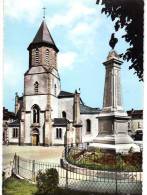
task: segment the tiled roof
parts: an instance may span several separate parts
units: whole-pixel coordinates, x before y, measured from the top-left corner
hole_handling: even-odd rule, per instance
[[[39,44],[45,44],[51,46],[57,51],[59,51],[55,44],[55,43],[52,37],[46,24],[45,21],[42,21],[41,25],[31,44],[29,45],[28,49],[29,49],[33,46]]]
[[[3,108],[3,120],[15,119],[16,117],[14,112],[7,111],[9,110],[4,107]]]
[[[18,112],[17,110],[16,117],[17,119],[21,119],[21,113],[23,106],[23,96],[19,96],[21,97],[18,97],[19,107]]]
[[[20,125],[20,121],[18,119],[8,124],[9,127],[19,127]]]
[[[83,114],[97,114],[101,111],[100,110],[99,108],[94,108],[87,106],[83,104],[80,104],[80,113]]]
[[[68,121],[66,120],[68,119],[62,118],[54,118],[54,122],[53,126],[67,126]]]
[[[132,117],[130,118],[137,119],[142,119],[143,117],[143,110],[136,110],[132,109],[132,110],[127,111],[128,115]]]
[[[74,97],[74,94],[69,92],[63,91],[62,90],[58,96],[58,98],[70,97]]]

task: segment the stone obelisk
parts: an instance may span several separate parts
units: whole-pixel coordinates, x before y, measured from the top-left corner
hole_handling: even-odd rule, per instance
[[[117,152],[126,152],[126,153],[130,150],[139,151],[139,147],[135,144],[134,143],[133,139],[128,135],[128,122],[129,118],[127,114],[124,110],[122,104],[121,84],[120,73],[122,61],[119,60],[119,56],[113,49],[109,54],[107,58],[107,61],[103,63],[105,67],[106,70],[105,79],[104,93],[103,100],[103,107],[98,117],[99,122],[98,131],[98,136],[92,141],[94,142],[90,144],[90,147],[97,147],[101,148],[114,150]]]

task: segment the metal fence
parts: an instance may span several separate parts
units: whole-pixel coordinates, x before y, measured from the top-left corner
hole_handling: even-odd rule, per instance
[[[98,166],[95,170],[93,167],[82,167],[83,163],[80,168],[75,162],[69,163],[67,159],[67,154],[69,155],[72,149],[78,150],[77,148],[72,146],[65,147],[65,152],[64,159],[62,159],[61,164],[55,164],[44,162],[40,162],[33,160],[28,160],[16,155],[14,156],[13,169],[13,173],[33,182],[36,182],[36,177],[39,170],[44,171],[47,169],[54,168],[58,171],[59,177],[59,187],[83,191],[89,191],[93,192],[122,194],[136,194],[140,195],[142,191],[142,171],[125,171],[119,169],[113,165],[113,170],[109,170],[105,165],[106,169],[98,169]],[[83,150],[82,146],[80,150]]]

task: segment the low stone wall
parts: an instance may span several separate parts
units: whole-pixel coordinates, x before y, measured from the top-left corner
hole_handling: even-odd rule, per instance
[[[72,172],[83,175],[95,177],[108,179],[117,180],[115,179],[120,180],[124,180],[129,179],[127,180],[131,179],[137,181],[142,181],[142,172],[133,172],[135,173],[131,172],[119,171],[115,170],[117,171],[114,171],[100,170],[84,168],[79,166],[74,165],[68,162],[65,157],[65,153],[63,151],[62,159],[60,159],[60,161],[61,167],[71,172]]]
[[[3,172],[2,175],[3,173],[3,178],[4,180],[12,176],[12,165],[10,165],[4,168],[3,167]]]

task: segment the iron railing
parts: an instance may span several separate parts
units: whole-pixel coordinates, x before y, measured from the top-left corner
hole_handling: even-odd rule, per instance
[[[14,156],[13,167],[13,173],[33,182],[36,182],[36,177],[39,170],[43,171],[43,172],[47,169],[54,168],[58,171],[59,179],[59,187],[66,188],[83,191],[100,192],[100,193],[131,194],[129,195],[136,194],[141,195],[142,191],[142,170],[141,165],[136,168],[136,172],[134,168],[130,169],[126,169],[126,165],[123,164],[120,154],[115,154],[111,153],[113,160],[113,166],[106,166],[106,161],[108,158],[110,163],[112,159],[105,152],[100,155],[104,155],[105,161],[101,161],[105,164],[102,166],[96,166],[96,162],[98,165],[98,153],[92,154],[92,160],[87,162],[95,162],[92,165],[84,166],[84,163],[87,163],[86,158],[79,157],[79,153],[77,157],[83,159],[79,162],[77,159],[70,156],[71,154],[75,155],[80,151],[82,156],[87,155],[85,152],[82,153],[83,150],[87,148],[87,145],[69,145],[65,147],[64,158],[62,159],[60,164],[56,164],[45,162],[41,162],[33,160],[28,160],[16,155]],[[122,163],[119,167],[118,165],[119,160]],[[90,151],[89,152],[90,155]]]

